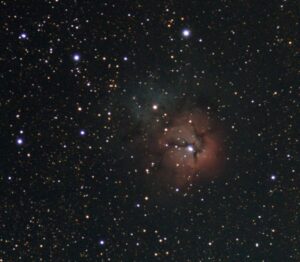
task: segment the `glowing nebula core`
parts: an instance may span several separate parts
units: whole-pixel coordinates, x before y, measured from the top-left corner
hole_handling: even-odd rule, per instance
[[[196,109],[191,111],[178,114],[171,118],[167,127],[161,127],[155,131],[155,135],[149,148],[154,161],[158,162],[157,175],[168,182],[177,186],[182,186],[191,183],[212,179],[219,175],[224,163],[224,155],[223,138],[220,126],[207,114],[200,110]]]

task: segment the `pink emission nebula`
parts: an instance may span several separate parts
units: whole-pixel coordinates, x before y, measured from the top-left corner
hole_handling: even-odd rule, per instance
[[[222,132],[220,126],[204,112],[196,109],[190,112],[184,112],[171,119],[168,126],[155,131],[155,142],[149,147],[152,156],[156,162],[159,161],[159,167],[156,174],[162,179],[177,186],[183,186],[189,183],[193,183],[212,179],[220,174],[224,165],[224,149]]]

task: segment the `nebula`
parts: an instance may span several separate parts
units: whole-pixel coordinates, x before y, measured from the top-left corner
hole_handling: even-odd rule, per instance
[[[156,164],[155,175],[161,180],[178,187],[193,183],[210,180],[218,176],[223,169],[225,156],[224,152],[223,133],[219,124],[208,114],[198,109],[187,111],[178,114],[174,114],[165,124],[161,124],[155,128],[151,137],[148,141],[148,160]]]

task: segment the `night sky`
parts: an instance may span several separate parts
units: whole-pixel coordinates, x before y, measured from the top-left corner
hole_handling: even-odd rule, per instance
[[[300,41],[299,21],[300,5],[298,0],[250,1],[232,0],[212,1],[141,1],[134,0],[104,1],[65,1],[59,0],[29,1],[0,1],[0,26],[1,30],[0,115],[0,261],[237,261],[300,261],[299,103]]]

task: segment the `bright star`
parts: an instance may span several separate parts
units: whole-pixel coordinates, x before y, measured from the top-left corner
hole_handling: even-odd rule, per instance
[[[22,145],[23,143],[23,139],[22,138],[18,138],[16,142],[17,142],[18,145]]]
[[[187,146],[187,150],[190,152],[194,152],[194,149],[192,145],[188,145],[190,146]]]
[[[21,33],[19,36],[20,39],[26,39],[27,38],[27,34],[25,33]]]
[[[192,32],[188,29],[184,29],[182,32],[182,35],[185,37],[189,37],[191,33]]]
[[[100,240],[99,243],[100,245],[104,245],[105,244],[104,240]]]
[[[80,55],[78,54],[74,54],[73,57],[74,62],[75,61],[79,61],[80,59]]]

